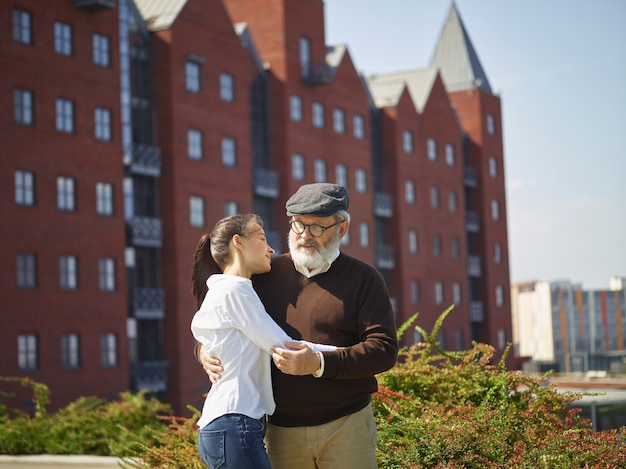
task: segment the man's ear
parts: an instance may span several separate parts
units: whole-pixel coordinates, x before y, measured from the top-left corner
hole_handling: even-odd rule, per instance
[[[347,233],[349,227],[349,223],[345,220],[341,222],[339,226],[339,236],[342,237]]]

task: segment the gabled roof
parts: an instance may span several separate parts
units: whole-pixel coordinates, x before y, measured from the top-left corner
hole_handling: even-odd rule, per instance
[[[339,44],[337,45],[327,46],[326,51],[326,62],[329,68],[330,76],[334,77],[338,66],[339,66],[343,57],[347,50],[346,44]]]
[[[429,96],[434,82],[437,75],[437,70],[433,68],[416,70],[378,75],[367,77],[367,82],[371,92],[374,102],[377,107],[391,107],[396,106],[405,87],[407,87],[413,102],[418,112],[422,112]]]
[[[479,88],[487,92],[492,93],[491,87],[475,50],[463,24],[455,4],[452,3],[429,66],[439,69],[444,83],[448,92]]]
[[[134,0],[138,10],[146,23],[149,30],[152,31],[162,30],[170,28],[182,9],[188,0]]]

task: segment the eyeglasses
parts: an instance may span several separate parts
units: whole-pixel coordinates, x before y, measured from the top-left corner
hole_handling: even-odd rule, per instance
[[[303,234],[308,227],[310,235],[314,237],[318,237],[322,236],[324,232],[328,229],[341,223],[341,220],[331,225],[324,227],[318,224],[305,224],[300,221],[296,220],[291,220],[289,221],[292,231],[297,234]]]

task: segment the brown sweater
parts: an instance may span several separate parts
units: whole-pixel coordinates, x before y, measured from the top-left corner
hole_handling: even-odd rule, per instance
[[[381,276],[374,268],[363,262],[341,253],[327,272],[308,279],[296,271],[288,253],[274,259],[269,273],[253,277],[254,287],[270,315],[292,338],[346,347],[334,352],[324,352],[325,370],[322,377],[286,375],[273,367],[272,372],[274,395],[277,407],[270,421],[274,424],[285,427],[322,424],[360,410],[370,402],[371,394],[377,391],[376,374],[391,368],[395,364],[398,348],[394,318],[386,287]]]

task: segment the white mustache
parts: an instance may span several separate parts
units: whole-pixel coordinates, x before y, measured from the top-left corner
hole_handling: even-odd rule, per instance
[[[302,246],[307,247],[318,247],[318,244],[313,240],[298,240],[297,242],[297,246],[300,247]]]

